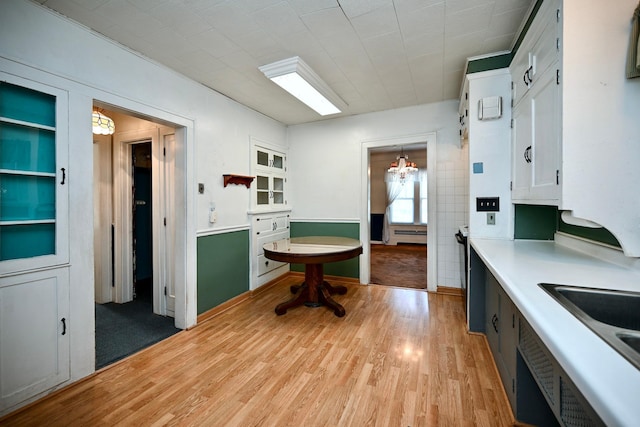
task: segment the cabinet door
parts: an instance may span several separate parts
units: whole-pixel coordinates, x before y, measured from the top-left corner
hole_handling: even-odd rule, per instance
[[[515,382],[516,374],[517,329],[516,312],[514,305],[501,287],[500,289],[500,336],[499,340],[500,354],[502,359],[504,372],[501,372],[506,393],[512,407],[515,409],[516,401],[516,386]]]
[[[0,278],[0,411],[6,410],[32,396],[49,389],[69,379],[69,330],[70,326],[69,311],[68,268],[50,270]]]
[[[531,104],[529,99],[521,103],[514,109],[512,117],[513,122],[512,135],[512,200],[525,200],[529,198],[529,191],[531,186],[532,166],[532,129]]]
[[[557,200],[559,195],[559,146],[560,142],[559,121],[559,90],[556,77],[556,68],[548,70],[544,77],[537,83],[536,88],[532,89],[531,98],[532,154],[532,170],[530,198],[536,200]]]
[[[559,198],[559,167],[560,145],[559,114],[559,90],[556,79],[556,68],[551,68],[541,78],[517,107],[513,110],[512,151],[512,200],[526,202],[556,204]]]
[[[0,185],[1,189],[0,200],[0,263],[2,272],[16,272],[68,262],[68,174],[67,157],[68,131],[67,92],[23,80],[0,73]]]
[[[255,166],[260,169],[272,171],[276,173],[285,171],[285,154],[259,146],[256,146],[254,150],[255,162]]]
[[[499,285],[491,273],[487,271],[486,276],[486,328],[486,334],[488,342],[495,359],[497,359],[499,354],[499,333],[500,329],[499,296],[498,291]]]

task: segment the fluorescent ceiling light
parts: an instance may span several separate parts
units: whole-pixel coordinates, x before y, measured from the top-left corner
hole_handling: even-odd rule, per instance
[[[329,88],[311,68],[298,57],[294,57],[259,67],[259,69],[267,77],[321,115],[323,116],[340,113],[346,104]]]

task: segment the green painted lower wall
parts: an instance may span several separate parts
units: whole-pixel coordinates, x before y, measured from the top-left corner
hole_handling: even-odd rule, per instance
[[[249,229],[227,233],[198,237],[197,242],[197,313],[201,314],[249,290],[250,276]]]
[[[338,236],[359,239],[359,229],[360,225],[357,223],[334,223],[312,222],[294,222],[292,221],[290,225],[290,233],[291,237],[317,236]],[[359,278],[359,258],[354,258],[349,260],[325,264],[324,269],[324,274],[344,277]],[[291,264],[291,271],[304,272],[304,265],[300,264]]]
[[[558,224],[558,210],[556,206],[525,205],[515,204],[514,239],[521,239],[546,240],[553,240]]]
[[[554,240],[554,232],[559,231],[597,242],[620,247],[618,240],[606,228],[591,228],[572,225],[566,223],[561,220],[560,213],[556,206],[525,205],[515,204],[515,212],[514,239]]]

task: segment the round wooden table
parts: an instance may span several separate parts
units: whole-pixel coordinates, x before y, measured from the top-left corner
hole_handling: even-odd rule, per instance
[[[305,279],[302,284],[291,286],[291,292],[297,294],[291,299],[276,306],[275,311],[278,316],[286,313],[287,309],[301,305],[312,307],[326,306],[333,309],[335,315],[341,317],[345,315],[345,309],[330,296],[334,294],[346,294],[347,290],[345,286],[333,286],[324,280],[323,269],[323,263],[341,261],[356,257],[362,254],[362,246],[359,240],[349,238],[328,236],[308,236],[275,241],[263,245],[265,257],[277,261],[289,263],[299,263],[305,265]]]

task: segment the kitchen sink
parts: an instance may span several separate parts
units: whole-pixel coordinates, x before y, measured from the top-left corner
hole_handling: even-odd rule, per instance
[[[636,292],[588,288],[556,284],[542,283],[538,284],[565,308],[633,364],[636,368],[640,369],[640,292]]]

